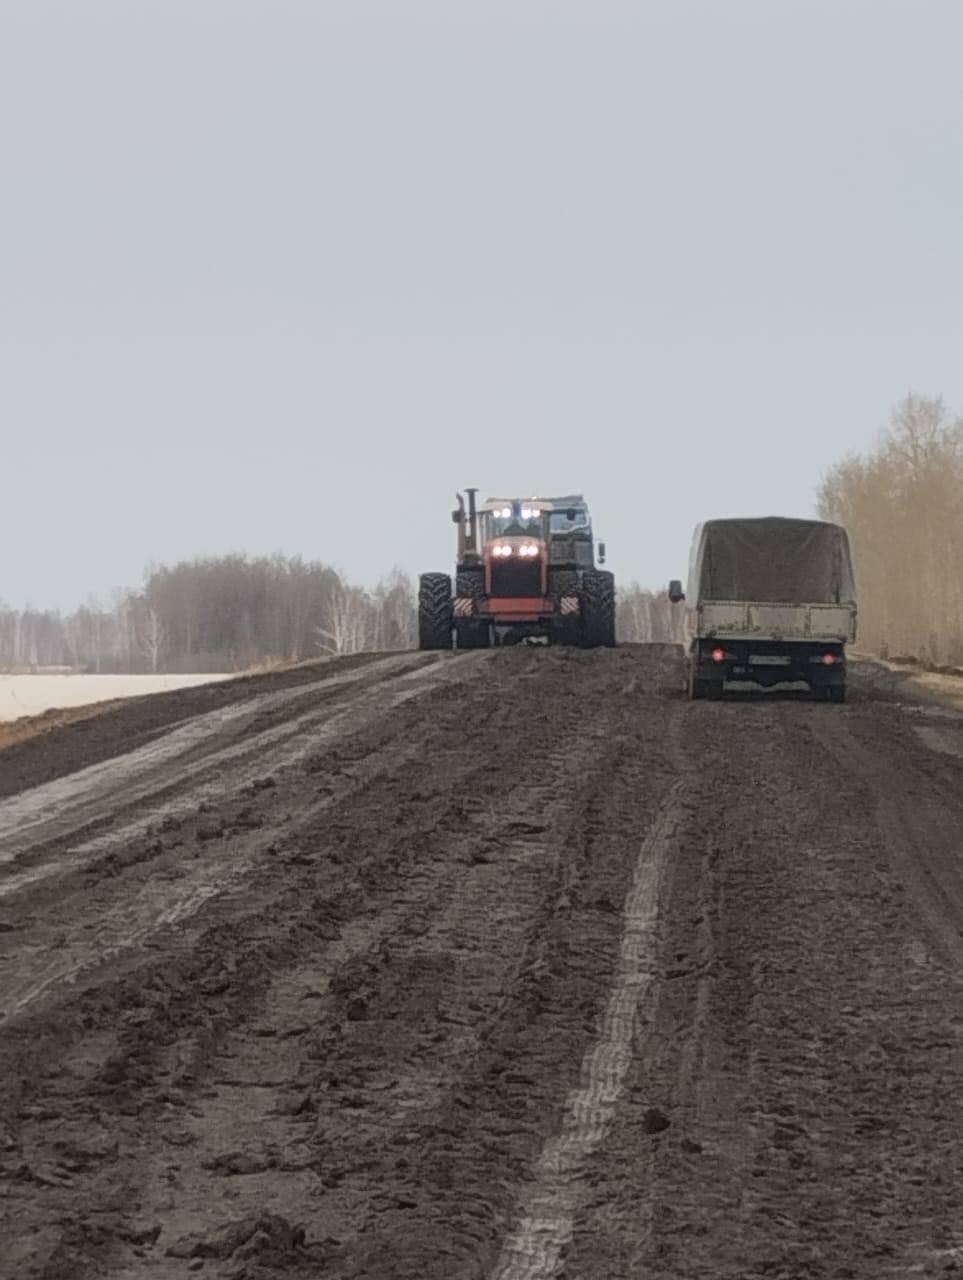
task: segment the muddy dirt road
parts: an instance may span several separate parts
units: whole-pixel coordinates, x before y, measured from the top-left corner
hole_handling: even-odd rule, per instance
[[[963,711],[906,698],[896,677],[865,667],[845,708],[769,696],[688,704],[675,650],[655,647],[592,653],[558,651],[365,657],[128,704],[0,751],[0,1276],[69,1280],[186,1277],[460,1280],[727,1280],[943,1276],[963,1269]]]

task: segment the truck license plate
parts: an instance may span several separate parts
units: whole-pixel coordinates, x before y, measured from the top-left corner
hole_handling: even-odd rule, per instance
[[[750,655],[750,663],[753,665],[788,666],[790,663],[790,658],[778,655]]]

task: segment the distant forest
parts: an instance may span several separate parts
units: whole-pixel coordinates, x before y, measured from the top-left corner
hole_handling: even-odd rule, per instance
[[[242,671],[261,665],[335,654],[409,648],[415,644],[415,593],[410,579],[396,570],[370,591],[348,584],[332,567],[294,557],[257,558],[237,554],[150,568],[142,590],[117,592],[108,605],[92,599],[69,615],[51,611],[13,610],[0,604],[0,668],[17,669],[61,666],[105,673]]]
[[[12,609],[0,604],[0,670],[20,670],[59,667],[102,673],[144,673],[228,672],[321,656],[415,648],[417,642],[415,582],[397,568],[370,590],[348,583],[336,570],[322,563],[277,555],[267,558],[231,555],[150,568],[142,590],[117,592],[108,605],[92,599],[72,613]],[[634,586],[619,593],[619,629],[623,640],[669,640],[672,614],[667,598]]]

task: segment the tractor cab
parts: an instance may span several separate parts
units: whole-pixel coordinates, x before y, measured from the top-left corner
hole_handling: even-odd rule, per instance
[[[590,512],[581,494],[553,500],[548,515],[549,564],[560,568],[567,567],[579,570],[592,569],[596,564],[594,536]],[[605,558],[604,544],[600,543],[598,547],[598,559],[600,564],[604,564]]]

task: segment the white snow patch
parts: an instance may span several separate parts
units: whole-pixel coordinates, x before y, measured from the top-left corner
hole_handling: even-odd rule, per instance
[[[0,722],[8,722],[54,709],[70,709],[102,702],[191,687],[232,678],[227,674],[141,675],[0,675]]]

